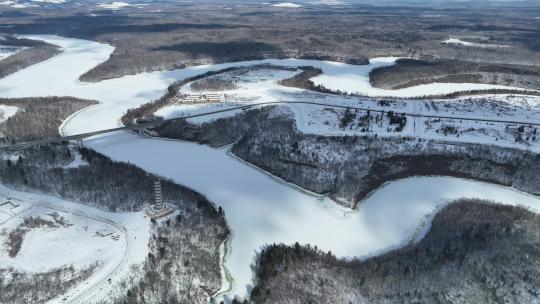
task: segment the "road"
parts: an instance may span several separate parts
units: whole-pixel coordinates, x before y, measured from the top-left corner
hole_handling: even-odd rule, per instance
[[[298,101],[276,101],[270,102],[258,103],[202,113],[190,115],[169,119],[133,125],[101,130],[97,131],[67,136],[63,136],[56,138],[33,141],[4,146],[0,147],[0,150],[16,150],[25,148],[31,146],[45,145],[51,143],[85,139],[93,136],[121,131],[139,131],[154,128],[169,122],[199,117],[221,113],[242,110],[246,110],[257,107],[275,105],[302,104],[326,107],[340,108],[344,109],[348,108],[353,110],[366,111],[385,114],[391,111],[395,114],[415,118],[420,117],[424,118],[447,119],[452,119],[468,121],[498,123],[527,125],[536,126],[540,126],[540,122],[528,121],[502,120],[473,117],[471,117],[424,114],[406,111],[401,111],[374,109],[367,107],[361,107],[338,105],[325,103]]]

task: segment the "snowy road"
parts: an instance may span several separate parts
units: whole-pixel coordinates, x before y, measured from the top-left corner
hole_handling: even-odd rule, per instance
[[[326,251],[331,251],[339,257],[367,257],[401,246],[418,236],[419,226],[426,227],[433,212],[449,201],[462,197],[477,197],[509,204],[521,204],[540,212],[540,199],[515,190],[479,182],[443,177],[410,178],[391,183],[376,191],[354,211],[342,208],[327,198],[316,197],[284,185],[260,171],[229,156],[226,149],[216,149],[196,144],[169,140],[140,138],[127,132],[116,132],[89,138],[84,144],[118,161],[130,162],[150,172],[158,174],[195,189],[223,208],[233,234],[230,245],[232,249],[225,263],[235,283],[225,297],[248,295],[254,274],[250,266],[261,247],[271,243],[310,244]],[[171,82],[188,76],[235,65],[255,64],[265,62],[291,66],[310,65],[321,67],[325,73],[314,80],[330,88],[366,93],[411,96],[420,92],[445,93],[468,89],[491,88],[495,86],[468,84],[430,84],[397,91],[374,89],[366,81],[369,70],[375,67],[392,64],[395,58],[375,59],[369,66],[354,66],[338,63],[304,60],[269,60],[186,68],[181,70],[139,74],[95,83],[81,83],[76,80],[85,70],[105,60],[113,49],[109,46],[88,41],[47,36],[38,38],[63,46],[65,53],[46,62],[33,66],[0,81],[0,92],[7,97],[65,95],[99,100],[101,104],[83,111],[72,117],[63,129],[66,135],[117,127],[119,118],[126,110],[161,96]],[[98,301],[100,296],[106,296],[110,289],[101,289],[101,285],[91,289],[88,299]]]

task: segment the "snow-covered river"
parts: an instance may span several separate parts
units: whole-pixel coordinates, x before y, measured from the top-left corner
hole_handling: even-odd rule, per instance
[[[328,199],[315,197],[287,186],[260,171],[229,156],[226,149],[214,149],[197,144],[161,139],[140,138],[133,134],[120,132],[85,140],[86,145],[116,160],[130,162],[148,171],[162,175],[202,193],[225,210],[226,217],[233,234],[230,244],[231,251],[224,264],[234,279],[233,287],[225,296],[246,295],[254,274],[250,266],[257,251],[264,245],[274,243],[308,243],[326,251],[330,250],[340,257],[369,256],[400,246],[423,233],[433,212],[448,201],[462,197],[477,197],[509,204],[521,204],[540,212],[540,199],[511,189],[479,182],[443,177],[410,178],[390,183],[375,192],[354,211],[343,209]],[[457,90],[489,88],[494,86],[473,84],[433,84],[392,91],[371,88],[366,76],[373,67],[392,64],[394,58],[375,59],[369,66],[354,66],[338,63],[303,60],[268,60],[195,67],[171,71],[146,73],[93,83],[81,83],[77,81],[79,75],[108,58],[114,48],[94,42],[50,36],[34,37],[64,47],[63,54],[0,80],[0,97],[63,95],[99,100],[102,104],[80,112],[69,120],[62,129],[66,135],[118,126],[118,120],[126,110],[161,96],[169,84],[176,80],[213,69],[265,62],[291,66],[310,65],[321,67],[325,73],[314,80],[330,88],[380,95],[416,96],[426,92],[447,93]]]

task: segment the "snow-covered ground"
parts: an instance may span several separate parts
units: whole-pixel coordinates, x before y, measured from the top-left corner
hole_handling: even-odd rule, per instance
[[[11,0],[8,0],[0,2],[0,5],[9,6],[13,8],[22,8],[33,7],[37,7],[40,5],[34,4],[33,4],[30,2],[22,2]]]
[[[18,108],[14,106],[0,105],[0,123],[6,120],[10,117],[14,115],[15,115],[18,110]]]
[[[0,44],[0,60],[1,60],[10,56],[25,49],[25,47],[24,47],[4,46]],[[0,41],[1,43],[1,39]]]
[[[133,5],[123,2],[118,2],[114,1],[116,2],[106,3],[101,3],[97,5],[97,7],[102,8],[114,10],[116,10],[127,7],[132,7]]]
[[[227,109],[249,104],[256,104],[266,102],[289,102],[287,105],[294,115],[298,129],[303,133],[339,136],[347,135],[412,136],[461,142],[494,144],[501,146],[540,151],[540,132],[534,130],[539,127],[524,125],[523,133],[518,131],[520,125],[513,123],[502,123],[470,121],[459,119],[440,119],[440,116],[511,121],[520,121],[540,123],[540,97],[520,95],[484,95],[432,101],[428,100],[419,100],[380,99],[330,95],[285,87],[278,84],[279,80],[293,76],[298,71],[283,71],[272,69],[261,69],[245,73],[231,72],[212,77],[224,81],[234,82],[237,88],[216,92],[224,96],[224,102],[209,104],[175,104],[167,106],[157,111],[156,115],[167,119]],[[374,111],[392,111],[396,113],[421,114],[433,117],[408,117],[407,123],[401,131],[396,124],[390,125],[388,116]],[[367,108],[372,110],[368,118],[366,111],[352,110],[351,122],[344,126],[339,124],[347,109],[308,104],[295,104],[290,102],[312,102],[347,107]],[[192,123],[201,123],[224,117],[235,115],[238,110],[189,119]],[[180,90],[180,94],[206,94],[212,91],[193,92],[189,83]]]
[[[67,2],[67,0],[6,0],[1,2],[0,1],[0,5],[9,6],[15,8],[39,7],[40,5],[38,4],[61,4]]]
[[[296,99],[305,101],[312,100],[319,102],[344,106],[369,108],[375,110],[388,112],[429,115],[433,117],[417,117],[407,116],[407,122],[403,130],[399,132],[395,130],[397,125],[389,125],[387,115],[374,112],[370,112],[370,119],[366,120],[367,112],[351,110],[354,114],[351,122],[345,128],[339,125],[340,120],[345,114],[346,109],[300,104],[293,104],[289,105],[295,116],[298,129],[304,133],[340,136],[347,135],[373,135],[390,137],[401,136],[408,136],[449,141],[486,144],[530,150],[540,152],[540,126],[535,125],[464,120],[460,118],[481,119],[504,121],[518,121],[540,123],[540,97],[527,96],[489,95],[482,95],[469,98],[450,99],[433,101],[425,100],[393,100],[383,107],[377,100],[351,97],[340,97],[312,98],[313,94],[301,94],[307,96]],[[451,117],[461,117],[450,119],[440,118],[440,116]],[[519,131],[522,126],[523,130]]]
[[[457,38],[450,38],[448,39],[443,41],[442,43],[447,44],[455,44],[460,45],[473,47],[488,48],[504,48],[509,47],[509,45],[493,44],[477,43],[464,41]]]
[[[302,6],[299,4],[288,2],[279,2],[281,3],[272,4],[271,6],[275,7],[286,8],[298,8]]]
[[[4,245],[0,253],[0,258],[3,262],[2,266],[12,267],[27,272],[44,272],[67,265],[73,265],[78,268],[100,261],[107,261],[119,263],[125,248],[123,234],[110,224],[47,207],[37,205],[3,224],[1,228],[9,232],[16,229],[28,217],[41,218],[52,222],[53,218],[51,214],[55,213],[64,219],[67,226],[60,226],[53,228],[35,228],[26,233],[21,249],[15,258],[9,258],[5,243],[8,235],[0,236],[0,243]]]
[[[30,1],[42,3],[46,3],[59,4],[67,2],[66,0],[32,0]]]
[[[31,273],[44,272],[59,267],[73,265],[75,269],[83,269],[95,263],[99,265],[91,276],[80,284],[52,301],[60,303],[65,297],[73,303],[84,303],[97,300],[93,298],[98,294],[98,299],[109,291],[115,289],[122,278],[130,275],[131,265],[139,265],[143,263],[148,253],[148,242],[150,235],[150,224],[143,212],[129,213],[117,213],[107,212],[91,207],[70,202],[46,195],[16,191],[0,186],[0,267],[12,267],[17,270]],[[31,228],[24,238],[20,252],[13,258],[9,257],[5,243],[8,233],[18,227],[27,217],[38,217],[51,221],[54,212],[63,218],[66,225],[57,225],[53,228]]]
[[[354,211],[342,208],[326,198],[315,197],[278,182],[264,173],[229,156],[226,149],[214,149],[197,144],[160,139],[142,138],[126,132],[117,132],[86,139],[83,144],[116,160],[130,162],[150,172],[158,174],[195,189],[223,208],[233,234],[225,265],[234,280],[234,286],[223,296],[246,295],[254,277],[250,266],[257,251],[264,245],[282,242],[290,245],[296,242],[314,245],[325,251],[330,250],[340,257],[367,257],[404,244],[417,237],[433,212],[450,200],[462,197],[475,197],[489,199],[508,204],[520,204],[540,212],[540,199],[511,189],[478,182],[445,177],[411,178],[391,183],[380,189],[367,199]],[[6,97],[65,95],[98,100],[102,103],[80,112],[69,120],[62,130],[66,135],[118,126],[118,120],[125,111],[162,95],[170,83],[193,75],[237,65],[268,63],[291,66],[310,65],[322,68],[324,74],[313,80],[329,88],[391,96],[409,96],[446,93],[462,90],[499,87],[486,85],[464,84],[431,84],[400,90],[384,90],[372,88],[367,78],[370,70],[374,67],[393,64],[396,58],[381,58],[372,60],[370,65],[360,66],[309,60],[267,60],[192,67],[179,70],[138,74],[94,83],[81,83],[76,80],[84,71],[106,60],[112,51],[112,47],[94,42],[50,36],[32,36],[63,47],[65,53],[0,80],[0,89]],[[142,214],[119,214],[100,213],[104,217],[138,229],[129,233],[126,239],[130,240],[137,236],[137,250],[131,250],[138,255],[129,261],[142,261],[147,253],[144,241],[148,240],[148,221],[143,221]],[[84,297],[89,302],[98,301],[111,290],[102,284],[92,285]],[[278,98],[293,98],[289,95],[301,94],[300,90],[288,89],[274,94],[270,85],[262,94]],[[411,110],[421,110],[405,102],[397,101],[394,107]],[[369,102],[345,97],[336,97],[335,102]],[[121,277],[126,275],[126,271],[116,271],[114,276]],[[375,107],[378,101],[371,101]]]
[[[219,75],[219,78],[229,81],[233,81],[238,87],[234,89],[215,92],[224,96],[224,102],[211,104],[174,104],[158,110],[155,114],[164,118],[173,118],[204,113],[206,112],[223,110],[240,106],[265,102],[270,102],[283,101],[283,96],[279,93],[290,91],[298,91],[277,85],[277,81],[291,77],[299,71],[287,71],[271,69],[258,69],[240,74],[236,72],[227,73],[223,75]],[[220,118],[235,115],[239,111],[230,111],[207,116],[189,119],[190,122],[199,123],[211,121]],[[180,89],[179,94],[198,94],[213,93],[210,91],[193,91],[191,85],[187,85]]]

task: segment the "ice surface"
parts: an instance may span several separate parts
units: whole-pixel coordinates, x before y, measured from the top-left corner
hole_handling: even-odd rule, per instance
[[[119,161],[125,161],[193,188],[224,208],[227,220],[233,232],[231,243],[232,250],[225,263],[234,280],[234,285],[227,297],[235,295],[245,296],[254,277],[250,266],[256,253],[267,244],[282,242],[288,244],[298,243],[315,245],[324,250],[330,250],[340,257],[367,257],[404,244],[413,238],[418,228],[434,210],[450,200],[462,197],[479,197],[509,204],[522,204],[537,212],[540,208],[540,199],[511,189],[478,182],[445,177],[411,178],[391,183],[376,192],[362,203],[356,212],[341,208],[328,199],[312,196],[278,182],[262,172],[229,156],[226,150],[218,150],[195,144],[168,140],[140,138],[127,132],[117,132],[85,140],[85,145]],[[145,73],[92,83],[81,83],[76,80],[86,70],[107,59],[113,50],[110,46],[94,42],[50,36],[32,36],[63,47],[65,53],[0,80],[0,92],[5,97],[64,95],[99,100],[101,104],[80,112],[69,120],[63,128],[64,134],[73,134],[107,128],[116,127],[119,119],[126,110],[160,97],[173,81],[209,71],[237,65],[269,63],[291,66],[311,65],[322,68],[325,73],[313,80],[333,89],[387,96],[411,96],[447,93],[463,90],[500,87],[488,85],[466,84],[430,84],[399,90],[384,90],[371,87],[367,78],[370,70],[375,67],[393,64],[396,58],[374,58],[368,66],[357,66],[331,62],[292,59],[255,61],[193,67],[172,71]],[[133,231],[127,239],[137,234],[139,259],[143,260],[146,253],[147,228],[137,215],[118,214],[124,221],[132,215],[139,230]],[[98,300],[107,293],[99,291],[100,283],[89,287],[95,297],[86,299]],[[119,271],[120,278],[126,272]]]

